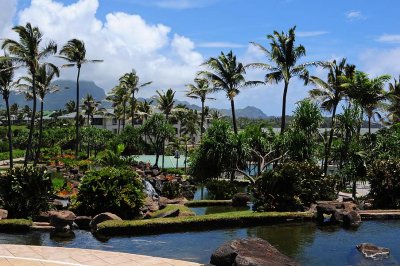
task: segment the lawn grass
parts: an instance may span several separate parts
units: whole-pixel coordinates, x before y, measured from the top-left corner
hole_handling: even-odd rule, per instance
[[[17,158],[24,157],[25,151],[25,150],[14,149],[13,152],[13,158]],[[9,160],[9,153],[8,151],[6,152],[1,152],[0,155],[0,161],[5,160]]]
[[[197,216],[166,218],[158,218],[145,220],[115,221],[108,221],[98,224],[97,229],[97,234],[105,236],[128,235],[138,235],[157,234],[173,232],[204,230],[210,230],[223,228],[240,227],[262,225],[295,221],[310,221],[312,218],[312,213],[306,212],[269,212],[257,213],[250,211],[237,211],[235,212],[231,212]]]
[[[182,216],[194,216],[195,214],[191,209],[186,206],[178,204],[168,204],[166,207],[151,214],[151,218],[154,219],[159,216],[164,214],[168,212],[173,212],[171,211],[179,210],[179,215]]]
[[[27,232],[29,231],[31,226],[32,226],[32,222],[31,220],[21,219],[2,219],[4,220],[0,220],[0,232],[3,233],[22,233]]]
[[[194,200],[192,201],[186,202],[185,205],[189,207],[201,207],[218,206],[228,206],[232,205],[232,200]]]

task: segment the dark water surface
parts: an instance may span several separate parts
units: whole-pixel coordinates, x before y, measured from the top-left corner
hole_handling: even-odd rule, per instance
[[[208,263],[212,252],[223,243],[231,239],[247,237],[260,237],[267,240],[285,254],[293,258],[302,265],[400,265],[400,221],[372,221],[364,222],[358,230],[347,230],[337,227],[318,227],[314,223],[288,224],[275,225],[207,231],[168,234],[134,237],[118,237],[112,238],[105,242],[101,242],[94,238],[90,232],[76,230],[74,239],[62,241],[50,238],[50,234],[43,232],[33,232],[24,235],[14,234],[0,234],[0,243],[71,247],[124,252],[179,259],[204,263]],[[378,261],[363,259],[354,246],[362,242],[370,242],[377,245],[390,248],[391,252],[389,259]]]

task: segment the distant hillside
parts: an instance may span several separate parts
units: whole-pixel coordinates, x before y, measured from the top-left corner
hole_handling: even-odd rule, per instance
[[[46,95],[45,99],[44,108],[46,110],[55,110],[64,108],[66,103],[70,100],[76,100],[76,82],[68,80],[58,80],[53,83],[57,85],[61,89],[57,92],[52,94]],[[80,81],[80,96],[81,100],[85,95],[90,94],[97,100],[103,100],[106,96],[104,90],[96,85],[93,81]],[[30,101],[26,101],[23,95],[16,95],[16,93],[12,93],[10,96],[10,104],[16,103],[21,106],[27,105],[31,106],[32,103]]]
[[[236,114],[236,115],[238,118],[243,117],[253,119],[265,119],[269,117],[261,110],[253,106],[248,106],[246,107],[240,110],[240,108],[235,110]],[[232,115],[231,110],[229,109],[216,109],[223,114],[223,115],[231,117]]]

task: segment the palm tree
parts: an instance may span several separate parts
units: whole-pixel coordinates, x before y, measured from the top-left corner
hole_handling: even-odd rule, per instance
[[[103,62],[103,60],[90,60],[86,59],[86,50],[84,42],[80,40],[76,39],[71,39],[63,47],[60,52],[60,56],[59,57],[69,62],[68,64],[63,65],[63,67],[72,67],[76,66],[78,70],[76,82],[76,138],[75,153],[75,157],[78,158],[79,148],[79,97],[80,99],[79,92],[79,81],[81,68],[83,64],[90,63],[94,63]]]
[[[43,119],[44,103],[44,99],[47,94],[53,93],[58,91],[59,89],[57,85],[52,84],[52,82],[55,77],[59,77],[59,71],[57,67],[52,64],[47,63],[45,64],[41,64],[38,69],[36,73],[36,77],[37,97],[39,97],[40,103],[40,108],[39,131],[39,138],[37,150],[34,163],[35,165],[38,161],[40,156],[40,152],[42,144],[43,128]],[[33,86],[33,80],[29,77],[22,77],[18,82],[23,80],[28,84],[20,84],[19,87],[25,88],[27,99],[33,99],[33,94],[30,90]]]
[[[202,141],[202,136],[204,132],[205,128],[204,129],[205,111],[205,103],[206,99],[210,99],[214,100],[216,98],[207,97],[208,94],[212,93],[208,80],[203,78],[197,78],[194,80],[195,84],[189,84],[185,86],[187,86],[189,90],[186,95],[188,97],[196,99],[200,99],[201,103],[201,117],[200,134],[200,138]]]
[[[235,134],[239,133],[238,132],[235,111],[234,97],[240,93],[240,89],[249,86],[254,86],[259,84],[263,84],[263,82],[257,81],[245,81],[244,73],[246,73],[245,68],[242,63],[236,61],[236,57],[231,50],[226,56],[222,51],[218,58],[212,57],[202,64],[209,67],[212,71],[200,71],[199,74],[212,82],[213,86],[213,91],[224,91],[231,104],[232,118],[233,122],[233,126]]]
[[[11,105],[10,108],[10,114],[13,115],[18,116],[19,110],[19,105],[16,103],[15,103]]]
[[[321,63],[322,67],[329,70],[326,82],[317,77],[313,76],[310,77],[310,81],[318,87],[309,91],[310,97],[318,99],[321,103],[321,108],[326,111],[331,112],[331,126],[329,138],[327,143],[325,143],[325,157],[323,166],[323,170],[326,176],[327,173],[328,163],[331,148],[332,144],[335,125],[335,119],[337,107],[340,102],[346,95],[345,88],[342,87],[343,81],[343,76],[347,74],[345,70],[350,68],[346,67],[346,59],[342,59],[337,65],[336,59],[332,62]]]
[[[96,101],[91,94],[87,94],[83,99],[82,109],[84,110],[84,115],[87,116],[87,125],[91,127],[90,118],[93,118],[93,115],[97,113],[98,111],[98,106],[99,106],[101,102],[100,101]]]
[[[356,103],[360,105],[363,110],[366,114],[368,119],[368,131],[371,135],[371,120],[375,114],[380,118],[380,115],[377,111],[380,103],[384,100],[386,95],[383,89],[385,84],[391,77],[388,75],[384,75],[376,77],[377,78],[370,79],[367,74],[363,72],[357,71],[353,79],[342,85],[347,89],[347,93],[350,99],[354,100]]]
[[[175,94],[175,90],[174,92],[171,88],[164,92],[156,91],[158,95],[159,96],[157,100],[159,109],[163,112],[168,122],[169,116],[171,113],[175,102],[174,98]]]
[[[152,101],[147,102],[145,99],[143,102],[139,102],[138,107],[138,112],[142,119],[147,119],[148,116],[152,113],[152,109],[151,107]]]
[[[387,109],[389,113],[390,120],[393,124],[399,122],[400,122],[400,75],[398,80],[397,81],[394,77],[394,81],[393,83],[389,83],[389,91],[386,96],[389,102]]]
[[[194,137],[197,133],[198,127],[198,114],[196,110],[189,109],[186,114],[182,122],[182,133],[186,135],[190,136],[191,139],[194,145]]]
[[[249,67],[260,68],[269,72],[265,76],[265,83],[279,83],[280,81],[284,81],[284,88],[282,102],[281,133],[282,135],[285,129],[286,113],[286,100],[290,79],[293,77],[299,77],[307,81],[309,73],[306,67],[311,65],[315,65],[318,63],[305,63],[296,65],[297,62],[301,57],[306,55],[306,51],[303,45],[295,46],[295,26],[290,28],[288,33],[274,31],[272,35],[268,35],[267,37],[270,42],[270,50],[255,42],[250,42],[260,49],[265,54],[267,58],[273,65],[262,63],[253,63],[248,65]]]
[[[65,109],[67,113],[71,113],[75,111],[76,111],[76,106],[75,101],[71,100],[69,101],[65,104]]]
[[[13,157],[12,138],[11,119],[10,112],[9,99],[14,73],[14,68],[11,60],[0,60],[0,93],[2,96],[5,102],[6,106],[7,126],[8,128],[7,132],[7,136],[9,144],[9,164],[11,170],[13,167]]]
[[[136,109],[136,103],[135,92],[138,92],[140,88],[142,88],[151,84],[153,82],[147,82],[139,85],[139,76],[137,75],[135,70],[133,68],[132,72],[124,74],[120,79],[120,83],[125,86],[129,89],[132,96],[131,97],[131,117],[132,121],[131,122],[133,128],[134,124],[134,117]]]
[[[18,34],[19,42],[11,39],[3,40],[2,49],[6,48],[10,55],[10,59],[18,64],[22,64],[23,66],[27,67],[32,79],[32,90],[33,102],[28,141],[25,156],[24,165],[26,168],[32,146],[32,140],[34,128],[36,112],[36,72],[39,66],[40,61],[48,56],[57,52],[57,46],[54,42],[50,41],[45,47],[41,48],[40,46],[42,39],[42,34],[38,27],[32,27],[30,23],[27,23],[26,26],[17,26],[12,29]]]
[[[124,86],[120,84],[112,89],[106,99],[112,102],[112,105],[114,109],[118,107],[121,108],[122,114],[122,129],[126,128],[125,127],[126,115],[127,104],[129,100],[130,94],[129,90]]]

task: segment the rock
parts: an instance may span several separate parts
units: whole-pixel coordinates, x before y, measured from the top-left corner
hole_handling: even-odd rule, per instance
[[[52,204],[57,210],[61,210],[64,206],[63,202],[62,201],[58,199],[54,199]]]
[[[137,169],[136,168],[136,172],[139,176],[144,177],[145,177],[145,172],[143,170]]]
[[[7,219],[8,215],[8,211],[4,209],[0,209],[0,220],[5,219]]]
[[[174,217],[178,217],[180,213],[180,210],[178,209],[174,209],[176,210],[168,211],[170,212],[160,213],[160,214],[155,217],[157,218],[165,218]]]
[[[380,247],[370,243],[362,243],[356,246],[356,248],[367,258],[377,259],[382,258],[387,258],[389,255],[390,251],[388,248]]]
[[[76,217],[76,216],[73,212],[65,210],[63,211],[50,211],[48,212],[50,221],[50,225],[51,225],[57,228],[62,228],[66,226],[70,226],[71,227]]]
[[[92,217],[88,216],[77,216],[75,220],[75,223],[78,225],[79,229],[86,230],[90,230],[90,223],[92,219]]]
[[[246,207],[247,206],[247,202],[251,199],[250,198],[246,193],[242,193],[236,193],[232,198],[232,206],[242,207]]]
[[[348,227],[359,227],[361,223],[361,217],[358,212],[353,210],[354,211],[347,212],[343,217],[343,226]]]
[[[182,197],[181,198],[169,199],[165,197],[160,197],[159,200],[159,204],[161,205],[176,204],[183,205],[187,202],[189,201],[186,198]]]
[[[97,224],[98,224],[105,221],[110,220],[117,220],[122,221],[122,219],[118,216],[114,214],[109,212],[104,212],[106,213],[102,213],[95,216],[90,223],[90,227],[93,229],[97,228]]]
[[[233,266],[231,265],[240,266],[265,266],[272,265],[276,266],[281,265],[298,265],[295,261],[280,252],[268,242],[259,238],[248,238],[244,239],[238,239],[229,241],[224,244],[215,250],[211,257],[210,263],[217,266]]]
[[[151,197],[147,196],[144,203],[144,206],[146,210],[143,211],[149,210],[150,212],[154,212],[160,209],[158,201],[153,200]]]
[[[157,169],[153,169],[152,172],[152,176],[157,176],[159,174],[159,170]]]

